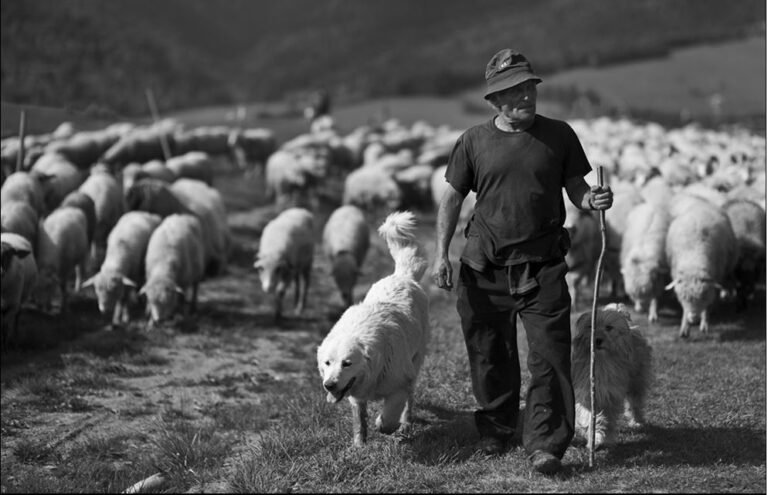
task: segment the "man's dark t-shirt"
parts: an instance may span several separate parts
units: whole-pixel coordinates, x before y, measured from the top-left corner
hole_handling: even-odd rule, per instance
[[[466,230],[467,242],[460,260],[479,272],[483,271],[489,263],[498,266],[507,266],[533,261],[546,261],[563,255],[563,242],[568,243],[567,234],[562,227],[565,220],[563,188],[567,179],[586,175],[592,170],[575,132],[566,122],[536,115],[533,125],[525,131],[517,133],[504,132],[496,127],[493,119],[470,128],[459,137],[451,153],[445,179],[464,196],[471,190],[476,192],[475,212]]]

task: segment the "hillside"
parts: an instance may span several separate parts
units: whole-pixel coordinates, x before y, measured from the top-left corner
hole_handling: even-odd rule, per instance
[[[374,96],[420,94],[447,95],[482,83],[482,68],[489,56],[501,46],[513,46],[528,54],[539,73],[546,74],[572,67],[640,58],[667,52],[674,47],[707,40],[737,39],[765,28],[766,6],[762,0],[719,1],[715,0],[616,0],[609,3],[599,0],[543,0],[536,2],[500,0],[436,0],[372,2],[295,0],[284,2],[180,0],[107,2],[96,0],[3,0],[0,28],[2,39],[2,101],[7,102],[72,108],[102,116],[146,115],[144,88],[151,87],[166,110],[241,102],[301,98],[307,90],[322,86],[331,89],[338,102]]]

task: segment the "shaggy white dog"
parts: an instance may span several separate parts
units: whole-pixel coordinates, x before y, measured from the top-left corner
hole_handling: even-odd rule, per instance
[[[629,427],[639,427],[644,421],[643,408],[652,377],[651,361],[652,350],[646,339],[631,321],[630,315],[623,304],[609,304],[596,313],[595,344],[595,408],[597,412],[595,423],[595,448],[613,443],[619,418],[623,411]],[[578,317],[576,334],[572,342],[572,375],[576,406],[576,436],[587,439],[587,446],[591,446],[590,362],[591,332],[591,311]]]
[[[362,446],[367,438],[367,401],[383,399],[382,409],[376,420],[376,427],[382,433],[391,434],[401,426],[409,425],[416,379],[424,360],[430,335],[428,297],[419,283],[428,263],[422,247],[415,240],[415,216],[410,212],[397,212],[389,215],[379,229],[395,262],[394,273],[381,279],[372,285],[363,301],[350,307],[345,311],[318,348],[317,355],[318,368],[329,402],[338,402],[347,397],[352,407],[354,446]]]

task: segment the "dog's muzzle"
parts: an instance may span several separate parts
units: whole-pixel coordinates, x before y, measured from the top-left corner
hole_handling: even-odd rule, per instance
[[[337,388],[338,383],[323,383],[324,387],[328,392],[327,402],[340,402],[349,391],[355,382],[356,378],[352,378],[346,386],[342,390],[338,391]]]

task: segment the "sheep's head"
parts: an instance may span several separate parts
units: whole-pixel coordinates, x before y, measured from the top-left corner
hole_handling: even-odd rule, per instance
[[[1,266],[0,275],[4,276],[9,269],[14,258],[22,259],[31,253],[31,250],[27,249],[13,247],[10,243],[2,242],[0,245],[1,246],[0,251]]]
[[[169,279],[157,279],[144,285],[138,293],[146,297],[146,311],[152,322],[157,323],[170,318],[174,313],[179,303],[184,297],[184,290],[173,281]]]
[[[265,293],[272,293],[276,292],[281,293],[285,291],[290,280],[290,271],[288,265],[284,260],[280,259],[275,260],[266,258],[260,258],[255,261],[254,266],[260,278],[262,289]]]
[[[82,288],[93,286],[97,297],[99,310],[103,315],[113,311],[117,302],[124,298],[125,294],[125,287],[137,287],[134,282],[126,277],[116,272],[100,272],[95,275],[83,283]]]

